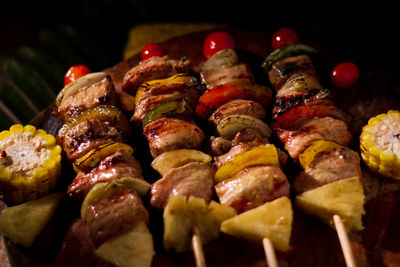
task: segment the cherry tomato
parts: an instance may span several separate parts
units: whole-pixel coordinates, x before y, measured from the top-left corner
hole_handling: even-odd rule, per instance
[[[272,46],[274,50],[278,49],[287,45],[296,44],[300,43],[296,32],[289,28],[281,28],[273,35],[272,42]]]
[[[342,62],[334,67],[331,73],[331,81],[334,86],[338,88],[347,88],[355,84],[359,77],[360,73],[359,74],[359,69],[357,65],[351,62]]]
[[[64,86],[78,79],[79,78],[88,74],[91,73],[90,69],[84,65],[75,65],[70,67],[65,76],[64,85]]]
[[[150,43],[146,45],[145,46],[141,52],[141,56],[142,60],[145,60],[154,56],[163,56],[165,55],[163,50],[161,46],[159,44],[155,43]]]
[[[221,50],[228,49],[234,49],[235,47],[235,43],[233,38],[229,33],[221,31],[217,31],[219,32],[214,32],[208,35],[205,40],[203,44],[203,53],[206,58],[210,57],[217,52]]]

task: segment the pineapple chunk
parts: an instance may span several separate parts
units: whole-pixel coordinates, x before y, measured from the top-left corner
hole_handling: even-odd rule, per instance
[[[140,222],[131,231],[107,240],[96,249],[95,254],[100,258],[119,267],[151,267],[152,259],[155,254],[152,236],[149,230],[144,222]]]
[[[362,184],[359,177],[352,177],[334,182],[303,193],[296,197],[296,206],[308,213],[317,217],[334,227],[333,218],[335,214],[339,215],[343,220],[347,231],[354,230],[363,230],[362,219],[362,215],[365,214],[364,205],[365,201],[365,197]]]
[[[127,190],[132,189],[141,196],[144,196],[152,186],[145,181],[137,178],[129,177],[122,177],[124,178],[117,179],[107,183],[99,183],[94,186],[89,192],[86,196],[82,204],[81,209],[81,218],[85,220],[86,211],[89,205],[95,204],[102,200],[111,196]]]
[[[168,250],[173,248],[178,252],[183,252],[191,249],[191,240],[194,228],[198,229],[202,244],[218,238],[221,224],[226,219],[236,215],[236,211],[231,207],[222,205],[212,200],[208,205],[205,200],[200,198],[192,197],[188,199],[184,196],[171,196],[165,209],[163,214],[164,220],[164,247]]]
[[[31,245],[53,215],[58,205],[63,197],[63,193],[59,192],[44,197],[26,202],[22,204],[4,209],[1,214],[0,219],[0,228],[3,234],[16,244],[28,247]]]
[[[169,151],[162,154],[157,157],[152,161],[151,165],[156,171],[160,173],[161,176],[164,176],[170,169],[178,167],[190,162],[197,161],[207,163],[211,161],[212,157],[209,155],[200,151],[192,149],[179,149],[177,150]]]
[[[239,237],[243,237],[247,239],[258,240],[262,240],[264,237],[270,239],[276,249],[282,251],[287,251],[290,247],[290,239],[292,230],[293,212],[290,200],[286,197],[282,197],[268,203],[240,214],[224,221],[221,225],[221,231],[228,234]]]

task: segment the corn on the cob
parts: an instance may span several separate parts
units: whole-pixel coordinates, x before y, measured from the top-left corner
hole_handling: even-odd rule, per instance
[[[56,140],[54,136],[47,134],[43,129],[37,129],[31,125],[24,126],[19,124],[11,126],[9,130],[2,131],[0,134],[0,198],[10,203],[18,203],[43,196],[55,188],[59,176],[61,172],[61,147],[56,144]]]
[[[369,120],[367,125],[364,126],[360,137],[360,148],[362,157],[366,165],[373,171],[383,176],[400,180],[400,111],[391,110],[386,113],[381,114],[374,117]]]

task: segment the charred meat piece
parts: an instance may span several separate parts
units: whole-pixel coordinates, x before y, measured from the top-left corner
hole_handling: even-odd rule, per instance
[[[232,145],[232,141],[224,138],[222,137],[217,137],[211,136],[210,138],[207,146],[209,153],[215,156],[219,156],[226,153],[231,149]]]
[[[211,89],[220,85],[230,82],[238,80],[246,80],[254,84],[254,78],[251,69],[249,65],[245,63],[239,63],[241,64],[236,64],[230,67],[220,68],[212,70],[204,71],[200,73],[200,78],[202,83],[206,85],[207,89]]]
[[[132,190],[123,192],[105,199],[88,207],[86,215],[86,223],[88,227],[91,238],[95,245],[97,246],[109,238],[121,234],[130,230],[139,222],[144,222],[147,224],[149,220],[149,216],[148,212],[143,205],[139,196]]]
[[[142,97],[138,104],[136,105],[134,113],[131,119],[136,125],[140,125],[145,117],[148,111],[155,107],[157,105],[165,102],[169,100],[180,99],[184,97],[184,95],[180,92],[172,92],[172,93],[147,97],[147,98]]]
[[[182,119],[164,117],[150,123],[144,127],[143,132],[147,139],[149,144],[151,154],[154,158],[163,153],[169,151],[184,148],[198,149],[202,146],[205,138],[204,132],[192,121],[180,120]]]
[[[259,119],[263,121],[266,117],[266,113],[264,107],[260,103],[250,100],[238,99],[229,102],[217,108],[211,115],[208,120],[212,125],[217,126],[220,121],[226,117],[234,114],[239,115],[247,115],[252,116]]]
[[[161,209],[165,207],[171,194],[175,195],[192,196],[205,199],[207,201],[212,201],[215,170],[215,167],[209,164],[198,162],[191,162],[180,167],[174,168],[167,172],[162,178],[152,185],[151,192],[151,205]]]
[[[182,58],[178,60],[174,59],[170,59],[166,56],[160,57],[155,56],[143,61],[128,71],[123,79],[122,90],[130,94],[134,95],[137,89],[142,83],[153,80],[158,79],[166,78],[178,73],[188,73],[190,70],[190,61],[186,58]]]
[[[343,121],[331,118],[332,117],[325,117],[323,118],[313,118],[297,123],[290,128],[285,129],[281,128],[275,129],[277,135],[281,141],[285,144],[285,148],[292,159],[297,160],[300,153],[312,142],[318,140],[324,140],[333,141],[344,146],[348,146],[352,138],[347,126]]]
[[[294,180],[293,185],[297,192],[304,192],[318,187],[328,183],[334,182],[339,180],[356,176],[362,177],[360,165],[360,159],[358,154],[350,149],[343,147],[345,148],[340,148],[327,152],[321,152],[316,155],[316,158],[305,171],[301,172]]]
[[[74,94],[62,100],[62,101],[58,107],[56,114],[62,121],[66,122],[76,116],[81,112],[90,108],[102,105],[108,105],[117,106],[117,100],[114,87],[110,76],[107,76],[99,82],[93,84],[88,86],[83,87]]]
[[[221,204],[228,205],[236,209],[237,213],[241,213],[283,196],[289,196],[290,190],[290,185],[285,175],[279,167],[264,165],[262,166],[256,166],[247,168],[241,171],[231,178],[223,181],[216,185],[215,188]]]
[[[115,179],[126,177],[131,177],[144,180],[143,176],[143,172],[140,164],[138,160],[134,157],[123,150],[119,150],[105,158],[96,166],[88,172],[79,172],[74,180],[70,185],[67,192],[70,196],[76,198],[81,199],[89,192],[92,187],[98,183],[105,182],[109,182]]]
[[[57,136],[58,141],[62,146],[66,154],[67,158],[71,161],[75,160],[81,157],[87,153],[91,150],[98,147],[98,146],[113,142],[126,142],[125,138],[117,129],[112,123],[108,121],[96,120],[86,120],[72,127],[66,132],[64,136]]]
[[[301,55],[299,56],[289,57],[285,59],[279,61],[274,64],[268,73],[269,79],[272,86],[278,91],[283,85],[292,75],[297,74],[304,74],[309,76],[313,76],[318,77],[313,64],[310,57],[306,55]]]

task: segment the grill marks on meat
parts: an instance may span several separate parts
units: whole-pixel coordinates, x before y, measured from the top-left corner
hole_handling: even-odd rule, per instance
[[[350,144],[352,137],[346,125],[343,121],[327,117],[324,118],[313,118],[302,122],[295,126],[295,128],[287,129],[275,129],[277,135],[281,141],[285,144],[285,148],[292,159],[297,160],[300,153],[309,145],[314,141],[319,140],[324,140],[333,141],[341,145],[346,146]]]
[[[100,163],[88,172],[79,172],[74,180],[70,185],[67,192],[71,197],[78,198],[82,199],[90,190],[92,187],[98,183],[105,182],[109,182],[113,180],[125,177],[131,177],[144,180],[143,176],[143,172],[140,164],[138,160],[131,155],[126,152],[122,150],[117,150],[116,152],[108,156],[99,162]]]
[[[205,71],[200,72],[200,78],[202,82],[206,85],[207,89],[211,89],[226,83],[238,80],[246,80],[250,82],[250,83],[254,83],[254,78],[251,69],[249,65],[245,63],[239,63],[241,64],[236,64],[230,67],[224,67],[216,69]]]
[[[174,168],[169,171],[159,180],[152,185],[151,194],[151,205],[161,209],[165,207],[171,195],[175,195],[192,196],[205,199],[207,201],[211,201],[213,197],[213,187],[214,183],[215,167],[209,164],[198,162],[191,162],[180,167]]]
[[[294,180],[293,185],[297,192],[302,192],[313,189],[328,183],[334,182],[339,180],[356,176],[362,177],[362,174],[360,166],[360,159],[358,153],[355,152],[348,148],[341,148],[328,152],[321,152],[316,155],[314,160],[307,169],[299,174]]]
[[[81,157],[87,153],[91,150],[98,147],[98,146],[113,142],[125,142],[125,138],[117,129],[112,123],[108,121],[94,120],[86,120],[74,126],[66,132],[64,136],[58,138],[61,142],[64,151],[65,151],[67,158],[71,161],[75,160]]]
[[[211,115],[208,120],[210,124],[216,127],[221,120],[228,116],[236,114],[237,115],[247,115],[252,116],[261,120],[264,121],[266,117],[266,113],[264,107],[260,103],[250,100],[238,99],[229,102],[217,108]]]
[[[194,122],[175,118],[164,117],[150,123],[144,127],[143,132],[148,141],[151,154],[154,158],[163,153],[168,151],[185,148],[198,149],[203,145],[205,137],[204,133]]]
[[[241,213],[259,206],[265,203],[284,196],[288,197],[290,192],[290,186],[285,175],[279,167],[263,165],[264,166],[255,166],[244,169],[231,178],[221,182],[215,186],[216,192],[220,200],[221,204],[228,205],[236,209],[237,213]]]
[[[186,58],[182,58],[178,60],[173,59],[169,59],[168,56],[158,57],[155,56],[148,59],[140,62],[139,64],[128,71],[123,79],[122,90],[130,94],[135,94],[136,90],[142,83],[153,80],[159,79],[166,78],[178,73],[188,73],[190,69],[190,61]]]
[[[95,245],[99,245],[107,239],[114,236],[121,234],[130,230],[139,222],[143,221],[147,224],[149,220],[149,216],[148,212],[143,205],[139,196],[132,190],[123,192],[102,200],[94,205],[90,205],[87,211],[85,219],[91,237]]]
[[[78,90],[75,94],[70,96],[62,101],[58,107],[57,112],[57,116],[63,121],[68,121],[77,115],[81,112],[87,109],[95,107],[101,105],[110,105],[117,106],[117,99],[112,81],[109,75],[105,78],[97,83],[82,88]]]

